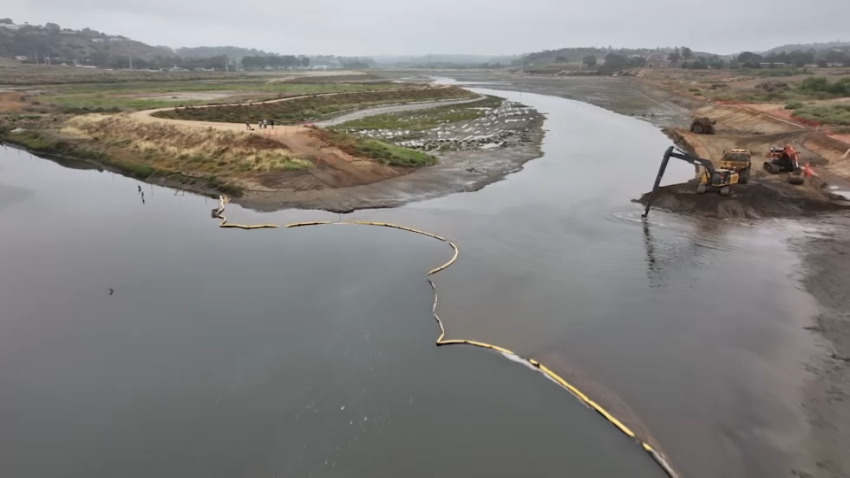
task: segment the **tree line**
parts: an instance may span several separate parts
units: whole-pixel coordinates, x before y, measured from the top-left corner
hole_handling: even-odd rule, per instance
[[[800,68],[810,65],[825,67],[829,65],[840,65],[850,67],[850,49],[817,50],[813,49],[775,52],[763,55],[745,51],[731,59],[711,54],[696,54],[691,48],[682,46],[666,53],[668,62],[688,69],[755,68],[786,65]],[[657,54],[663,58],[664,53],[658,50],[638,49],[609,49],[599,48],[575,48],[543,51],[526,55],[522,60],[516,61],[514,66],[519,66],[521,62],[526,65],[536,60],[550,60],[557,64],[577,60],[576,55],[581,54],[580,58],[583,64],[590,68],[596,68],[600,71],[614,71],[645,66],[649,58]],[[604,57],[604,62],[599,60]]]
[[[305,68],[310,65],[310,58],[305,56],[285,55],[269,55],[265,56],[259,55],[253,56],[246,56],[241,59],[242,67],[246,70],[262,70],[267,68],[274,69],[280,69]]]
[[[820,67],[835,65],[850,66],[850,55],[849,51],[837,50],[818,51],[812,48],[806,51],[800,50],[776,52],[764,55],[746,51],[727,61],[717,55],[699,56],[694,57],[692,50],[686,47],[676,48],[676,49],[668,55],[668,61],[675,63],[680,62],[682,68],[700,69],[717,68],[747,68],[758,69],[765,66],[772,67],[785,65],[800,68],[810,65],[816,65]]]
[[[744,52],[739,55],[733,63],[733,65],[749,68],[759,68],[764,64],[783,64],[796,67],[804,67],[808,65],[816,65],[820,67],[825,67],[832,65],[850,66],[850,52],[842,50],[837,50],[817,51],[814,49],[809,49],[808,51],[796,50],[789,52],[772,53],[765,56],[750,52]]]

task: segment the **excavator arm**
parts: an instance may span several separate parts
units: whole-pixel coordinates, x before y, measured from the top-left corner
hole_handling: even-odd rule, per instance
[[[677,151],[675,146],[670,146],[665,152],[655,180],[654,185],[647,202],[645,210],[641,217],[647,217],[656,192],[660,185],[661,180],[666,170],[670,158],[675,158],[683,160],[691,164],[702,166],[706,170],[708,177],[712,177],[715,171],[713,164],[710,160],[690,155],[681,151]]]

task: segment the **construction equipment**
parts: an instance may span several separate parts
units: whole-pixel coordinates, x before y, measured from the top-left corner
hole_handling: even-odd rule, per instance
[[[697,117],[693,119],[690,131],[697,134],[714,134],[715,130],[714,126],[717,122],[707,117]]]
[[[654,197],[657,191],[669,161],[670,157],[681,159],[689,163],[701,168],[700,175],[700,182],[697,188],[697,193],[701,194],[710,191],[716,191],[723,196],[727,196],[731,194],[731,186],[739,183],[740,176],[738,172],[734,170],[715,168],[710,160],[698,157],[676,150],[676,146],[671,146],[666,151],[664,155],[644,212],[642,217],[647,217]]]
[[[768,173],[776,174],[786,172],[791,173],[788,178],[788,182],[796,185],[803,184],[804,180],[799,162],[799,154],[790,144],[783,147],[774,146],[770,148],[769,157],[769,161],[764,162],[764,168]]]
[[[751,169],[751,152],[746,149],[733,149],[724,152],[719,164],[719,169],[735,170],[739,175],[739,184],[745,184],[749,181]]]

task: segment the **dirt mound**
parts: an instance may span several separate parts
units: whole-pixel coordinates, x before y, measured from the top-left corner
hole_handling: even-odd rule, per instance
[[[850,210],[850,206],[845,206],[827,193],[821,192],[815,178],[809,178],[807,186],[800,187],[772,180],[763,180],[744,185],[733,186],[731,196],[723,197],[716,193],[697,194],[698,180],[659,188],[653,200],[653,208],[662,209],[677,213],[724,219],[730,218],[749,219],[807,216],[839,210]],[[646,193],[636,201],[645,205],[649,199],[651,193]]]

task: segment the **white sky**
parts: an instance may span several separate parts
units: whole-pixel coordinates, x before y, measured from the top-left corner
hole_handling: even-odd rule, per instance
[[[65,0],[11,0],[4,5],[0,17],[10,17],[17,23],[43,24],[49,21],[74,30],[86,27],[112,34],[119,34],[154,45],[174,47],[236,45],[281,53],[356,55],[449,53],[482,54],[511,54],[566,47],[590,46],[647,47],[684,45],[696,50],[724,54],[746,50],[759,51],[784,44],[850,40],[850,0],[711,0],[707,2],[678,0],[511,0],[265,0],[87,0],[83,3]]]

